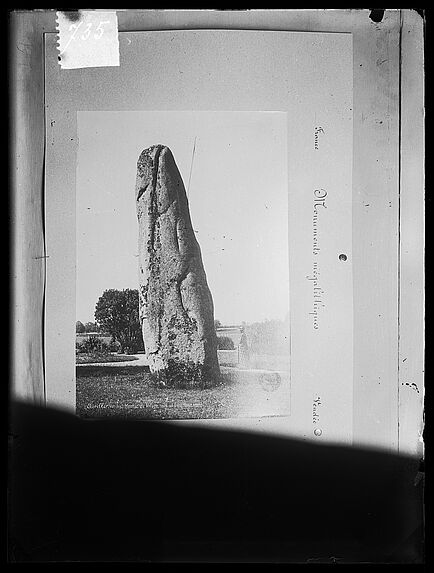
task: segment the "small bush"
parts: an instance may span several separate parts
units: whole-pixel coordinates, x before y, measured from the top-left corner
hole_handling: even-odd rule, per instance
[[[217,348],[220,350],[234,350],[235,348],[233,340],[230,337],[226,336],[217,337]]]
[[[109,351],[112,352],[119,352],[120,350],[120,344],[116,340],[112,338],[109,344]]]
[[[76,347],[79,353],[95,353],[108,354],[110,351],[110,345],[106,343],[102,340],[95,336],[90,336],[80,343],[76,343]]]

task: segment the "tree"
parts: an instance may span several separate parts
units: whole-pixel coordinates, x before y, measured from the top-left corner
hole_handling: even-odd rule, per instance
[[[96,324],[93,322],[88,322],[84,325],[85,331],[86,333],[90,333],[97,332],[98,328]]]
[[[77,321],[76,324],[76,333],[80,334],[85,332],[85,327],[83,323],[79,321]]]
[[[97,302],[94,316],[98,326],[102,330],[109,333],[119,344],[121,353],[128,350],[133,351],[144,350],[141,328],[139,318],[139,297],[138,290],[134,289],[125,289],[121,291],[113,289],[103,291],[104,292]]]

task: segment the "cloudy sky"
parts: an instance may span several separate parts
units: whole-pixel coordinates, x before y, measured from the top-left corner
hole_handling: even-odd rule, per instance
[[[284,318],[289,311],[287,124],[286,114],[279,112],[78,112],[77,215],[77,320],[92,321],[96,302],[105,289],[138,288],[137,237],[138,233],[134,194],[137,158],[142,150],[154,144],[167,145],[172,151],[187,189],[193,226],[200,245],[207,278],[213,296],[216,318],[225,324],[260,321],[269,318]],[[196,139],[196,150],[192,164],[192,151]]]

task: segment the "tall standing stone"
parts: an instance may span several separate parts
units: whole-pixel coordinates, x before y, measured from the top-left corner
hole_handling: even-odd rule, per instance
[[[198,387],[212,386],[218,383],[220,373],[217,355],[217,341],[214,324],[214,314],[212,297],[207,282],[199,245],[193,231],[184,184],[170,149],[161,145],[155,145],[143,151],[138,159],[135,195],[139,230],[139,312],[146,355],[151,372],[157,373],[160,381],[170,386],[174,385]]]

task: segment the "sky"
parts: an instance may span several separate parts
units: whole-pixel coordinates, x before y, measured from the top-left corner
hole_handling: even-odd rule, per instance
[[[287,151],[287,114],[282,112],[78,112],[77,211],[77,281],[76,318],[82,322],[94,321],[94,311],[97,300],[106,289],[138,288],[138,228],[135,203],[136,160],[143,149],[156,144],[166,145],[171,149],[186,186],[193,226],[200,246],[208,283],[213,297],[215,318],[228,325],[254,322],[269,319],[284,319],[289,311],[288,198]]]

